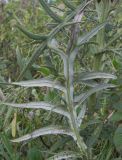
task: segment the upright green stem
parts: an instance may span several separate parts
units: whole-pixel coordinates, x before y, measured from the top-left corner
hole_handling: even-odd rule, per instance
[[[70,65],[69,59],[67,59],[67,72],[66,83],[67,91],[66,95],[67,99],[67,104],[70,115],[71,121],[71,126],[72,130],[74,133],[76,137],[76,142],[82,155],[84,155],[85,154],[86,156],[86,145],[84,143],[79,133],[78,127],[77,126],[76,117],[76,113],[73,103],[73,88],[71,71],[73,71],[73,66]]]

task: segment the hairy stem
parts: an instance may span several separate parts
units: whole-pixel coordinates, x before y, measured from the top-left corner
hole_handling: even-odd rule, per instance
[[[73,88],[71,74],[71,69],[73,72],[73,66],[70,65],[69,59],[67,59],[67,75],[66,80],[67,94],[66,92],[67,104],[70,115],[71,123],[72,132],[73,131],[76,137],[76,142],[81,153],[81,155],[85,155],[84,154],[86,155],[86,150],[87,148],[84,142],[83,141],[82,137],[80,136],[79,131],[76,120],[76,112],[74,108],[75,108],[73,104]]]

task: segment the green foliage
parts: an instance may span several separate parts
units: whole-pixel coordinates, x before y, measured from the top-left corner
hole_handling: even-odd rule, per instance
[[[122,133],[122,125],[119,125],[115,133],[114,138],[114,142],[117,149],[121,154],[122,151],[122,135],[121,137]]]
[[[61,160],[65,159],[106,160],[117,159],[121,158],[121,150],[122,146],[121,137],[121,93],[122,89],[121,84],[121,47],[120,42],[122,33],[119,25],[121,18],[116,19],[116,14],[119,18],[119,13],[116,8],[121,8],[121,4],[110,1],[83,1],[71,2],[64,0],[60,2],[48,3],[43,0],[39,0],[39,3],[31,6],[31,2],[28,3],[27,10],[19,9],[20,4],[18,1],[13,4],[11,1],[5,8],[5,27],[0,28],[2,33],[1,43],[5,45],[6,37],[12,44],[6,49],[2,46],[2,62],[0,66],[0,76],[2,88],[6,96],[0,104],[1,108],[0,112],[1,116],[7,112],[6,116],[0,120],[1,129],[8,137],[2,135],[1,142],[0,155],[6,159],[20,159],[51,159]],[[6,23],[8,18],[12,28]],[[9,28],[10,34],[4,31]],[[6,56],[11,55],[6,62]],[[16,63],[11,64],[11,58]],[[6,69],[8,64],[13,66]],[[10,139],[12,134],[12,140],[8,142],[8,138]],[[9,77],[4,71],[6,70],[9,75]],[[6,13],[10,14],[7,18]],[[16,71],[16,74],[10,72]],[[13,13],[10,13],[11,9]]]

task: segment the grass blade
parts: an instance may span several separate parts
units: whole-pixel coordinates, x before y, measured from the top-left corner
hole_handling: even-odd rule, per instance
[[[7,151],[7,152],[9,155],[10,160],[14,160],[15,158],[15,157],[13,153],[14,153],[11,145],[10,142],[5,134],[3,135],[4,134],[0,134],[1,140],[2,138],[2,143],[3,143],[5,148]]]

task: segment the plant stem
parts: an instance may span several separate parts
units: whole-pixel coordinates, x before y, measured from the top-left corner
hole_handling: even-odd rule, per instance
[[[71,125],[72,130],[74,133],[76,137],[76,142],[81,153],[81,155],[85,155],[83,154],[87,155],[86,152],[87,147],[86,146],[82,139],[82,138],[79,133],[79,131],[76,120],[76,113],[73,103],[73,91],[72,76],[71,69],[73,72],[73,66],[70,65],[69,59],[67,59],[67,72],[66,83],[67,91],[66,96],[67,100],[67,104],[70,115],[71,122],[70,126]]]

